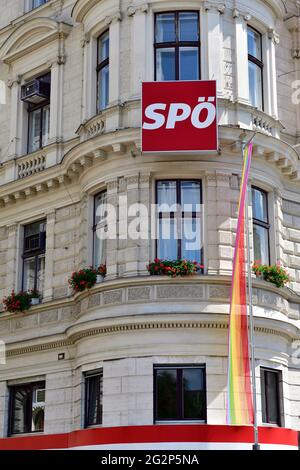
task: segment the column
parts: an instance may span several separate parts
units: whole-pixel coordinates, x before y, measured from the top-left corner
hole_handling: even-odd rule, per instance
[[[55,237],[55,210],[46,214],[47,218],[46,229],[46,246],[45,269],[45,276],[43,298],[45,301],[52,300],[53,296],[53,286],[54,264],[54,259]]]
[[[297,118],[296,129],[298,139],[298,143],[300,143],[300,89],[300,16],[293,16],[286,21],[287,26],[289,30],[292,35],[292,48],[291,53],[294,63],[295,76],[295,80],[292,84],[293,90],[293,103],[296,107]]]
[[[141,83],[145,80],[146,76],[147,39],[146,33],[147,25],[147,21],[148,5],[146,4],[139,6],[129,6],[127,10],[128,16],[132,17],[132,31],[131,52],[132,50],[131,59],[131,64],[130,68],[131,72],[131,98],[136,99],[140,97],[141,91]]]
[[[109,25],[109,42],[110,40],[109,49],[109,71],[110,75],[109,80],[109,105],[112,106],[119,104],[120,94],[120,31],[121,13],[117,12],[114,16],[110,16],[105,19],[106,24]]]
[[[207,50],[208,80],[217,80],[217,92],[218,96],[223,96],[224,80],[223,57],[223,36],[221,15],[225,12],[226,7],[225,4],[215,4],[211,2],[205,2],[204,6],[206,11],[207,27],[207,38],[208,36]]]
[[[20,246],[18,234],[19,232],[19,228],[18,224],[13,224],[8,227],[8,242],[7,246],[6,277],[6,290],[8,294],[14,289],[17,291],[20,286],[19,283],[21,279],[17,279],[17,272],[21,273],[22,270],[18,268],[21,262],[20,250]]]
[[[108,238],[106,241],[106,254],[107,276],[107,280],[114,279],[118,276],[118,242],[117,238],[118,234],[118,226],[115,225],[118,224],[118,216],[119,212],[118,205],[118,178],[110,180],[106,182],[107,192],[107,222],[109,231]],[[110,204],[114,210],[110,210]],[[116,233],[114,237],[114,229]]]
[[[81,43],[83,54],[83,96],[82,111],[81,122],[87,121],[96,114],[97,105],[96,104],[96,74],[97,52],[97,44],[95,38],[91,38],[89,34],[84,34]]]
[[[52,62],[51,69],[51,91],[50,114],[50,122],[49,143],[53,143],[58,142],[62,140],[62,133],[63,111],[63,71],[64,57],[59,57],[54,61]]]
[[[249,89],[248,66],[248,53],[247,30],[247,21],[251,20],[251,15],[243,13],[236,9],[233,9],[233,16],[235,23],[235,54],[236,76],[236,100],[242,103],[249,104]]]
[[[10,94],[10,105],[11,103],[10,112],[10,141],[8,155],[8,160],[16,158],[18,155],[18,151],[19,129],[19,118],[20,108],[19,104],[21,103],[20,96],[20,88],[21,80],[19,76],[7,82],[11,91]]]
[[[276,119],[278,119],[277,87],[277,80],[276,57],[276,47],[279,43],[279,37],[274,29],[269,29],[267,33],[264,38],[264,62],[266,65],[266,86],[264,90],[265,96],[265,111]],[[275,136],[279,138],[279,135]]]

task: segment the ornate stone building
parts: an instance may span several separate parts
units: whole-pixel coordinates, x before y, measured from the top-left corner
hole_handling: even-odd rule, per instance
[[[43,300],[24,313],[0,312],[0,338],[6,346],[6,360],[0,368],[0,449],[94,446],[150,446],[203,448],[250,447],[252,440],[252,428],[241,428],[239,434],[226,426],[227,338],[230,286],[241,169],[241,142],[256,132],[251,179],[252,188],[251,251],[253,260],[259,258],[266,264],[282,263],[288,270],[292,281],[284,289],[259,279],[253,279],[256,344],[256,383],[261,445],[296,447],[296,435],[300,428],[300,107],[300,9],[297,1],[287,0],[218,1],[114,0],[0,0],[0,298],[15,290],[38,289]],[[220,153],[192,155],[140,154],[141,81],[217,79]],[[136,240],[123,236],[126,225],[125,195],[128,207],[138,202],[149,208],[152,203],[185,199],[201,202],[201,210],[193,219],[201,233],[201,241],[192,256],[205,265],[201,275],[172,279],[162,276],[149,276],[146,266],[151,258],[186,257],[184,243],[154,241],[149,236],[150,212],[141,216],[145,229]],[[105,262],[108,272],[104,282],[75,295],[67,285],[73,270]],[[118,237],[100,242],[96,230],[106,225],[105,206],[110,203],[117,209]]]

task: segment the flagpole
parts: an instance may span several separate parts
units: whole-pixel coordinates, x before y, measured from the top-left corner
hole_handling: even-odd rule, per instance
[[[251,257],[250,242],[249,219],[249,205],[251,192],[251,188],[247,184],[246,199],[246,228],[247,250],[247,262],[248,284],[248,293],[249,315],[250,336],[251,362],[252,387],[253,403],[253,416],[254,438],[253,450],[260,450],[258,431],[257,408],[256,382],[255,367],[255,340],[254,329],[253,306],[253,297],[252,280]],[[244,155],[245,146],[247,146],[243,142],[242,147],[242,155]],[[254,136],[249,140],[251,141]]]

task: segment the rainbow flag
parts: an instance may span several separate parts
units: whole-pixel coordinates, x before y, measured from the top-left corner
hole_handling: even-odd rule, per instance
[[[253,408],[250,369],[249,344],[249,337],[247,307],[246,259],[245,254],[245,221],[246,195],[251,163],[252,149],[252,141],[245,147],[238,215],[238,220],[234,258],[231,291],[231,298],[229,328],[228,353],[227,424],[234,425],[249,425],[253,424]]]

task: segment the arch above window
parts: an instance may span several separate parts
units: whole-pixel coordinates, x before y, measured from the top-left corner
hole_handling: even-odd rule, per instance
[[[18,27],[7,39],[0,49],[0,58],[7,64],[9,64],[32,51],[36,50],[52,41],[56,39],[65,38],[69,33],[72,27],[72,26],[62,22],[58,22],[52,19],[46,18],[35,18]]]

